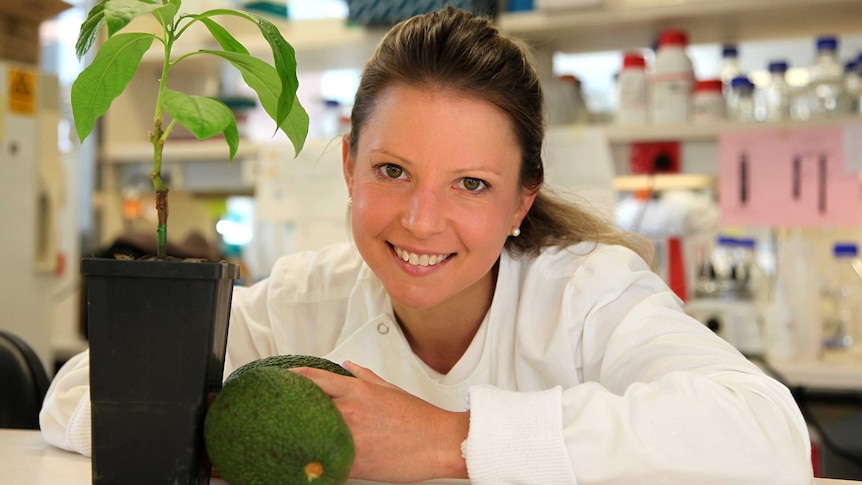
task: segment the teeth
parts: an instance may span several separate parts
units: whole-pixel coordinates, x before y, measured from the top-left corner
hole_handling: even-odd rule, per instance
[[[445,254],[431,255],[426,254],[418,255],[414,253],[410,253],[399,248],[395,247],[396,254],[404,261],[412,265],[427,266],[432,266],[442,261],[449,256]]]

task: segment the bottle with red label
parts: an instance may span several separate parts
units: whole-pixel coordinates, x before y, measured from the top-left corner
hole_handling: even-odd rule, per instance
[[[645,124],[647,120],[647,87],[646,64],[643,54],[635,52],[625,52],[623,59],[623,67],[619,74],[617,82],[617,89],[618,107],[615,121],[620,124]]]
[[[654,123],[686,123],[690,117],[690,108],[694,82],[694,74],[692,62],[686,52],[688,37],[686,31],[676,30],[666,30],[660,34],[652,72],[649,78],[649,118]]]
[[[721,79],[707,79],[697,81],[695,85],[692,104],[693,116],[693,121],[697,123],[714,122],[724,120],[726,116],[725,101],[723,94],[723,83]]]

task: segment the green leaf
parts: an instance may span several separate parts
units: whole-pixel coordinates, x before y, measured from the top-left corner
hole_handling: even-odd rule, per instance
[[[270,21],[259,16],[229,9],[215,9],[204,12],[196,17],[197,19],[219,15],[229,15],[241,17],[256,24],[261,33],[272,49],[274,64],[281,86],[275,112],[271,115],[279,127],[286,120],[292,107],[298,85],[298,81],[296,73],[296,62],[294,49],[284,38],[276,26]]]
[[[295,148],[295,155],[299,154],[303,147],[308,134],[309,120],[309,116],[306,110],[300,103],[297,97],[295,97],[287,117],[280,126],[280,129],[286,134],[293,144]]]
[[[82,142],[92,131],[96,120],[106,112],[113,100],[123,92],[137,70],[142,57],[152,44],[154,35],[146,33],[124,33],[110,38],[103,43],[92,63],[79,74],[71,88],[71,103],[78,136]]]
[[[173,23],[179,8],[179,4],[169,3],[161,7],[153,10],[152,13],[157,20],[166,32],[170,30],[170,27]]]
[[[221,47],[226,51],[239,53],[248,55],[249,51],[234,37],[223,27],[219,24],[211,19],[206,17],[194,16],[204,24]]]
[[[253,16],[257,21],[260,30],[272,48],[275,68],[282,82],[281,94],[278,101],[275,119],[278,126],[287,118],[292,106],[298,86],[298,81],[296,73],[296,62],[294,49],[284,38],[276,26],[271,22],[261,17]]]
[[[76,54],[79,62],[94,44],[100,28],[104,19],[104,14],[105,2],[101,2],[96,4],[89,12],[87,17],[80,27],[79,36],[76,43]]]
[[[233,123],[235,129],[235,119],[231,110],[222,102],[214,98],[190,95],[169,89],[165,89],[162,94],[163,106],[177,121],[185,127],[201,141],[224,131]]]
[[[168,8],[175,9],[176,7],[172,5],[165,6],[144,0],[104,0],[104,15],[108,30],[108,36],[110,37],[126,26],[135,18],[141,15],[160,9]]]
[[[236,52],[214,51],[200,51],[203,53],[217,56],[226,60],[239,70],[246,84],[255,91],[264,109],[271,118],[275,121],[278,101],[282,88],[281,80],[273,66],[253,56]],[[294,146],[296,155],[300,152],[307,137],[309,120],[307,113],[298,100],[294,92],[290,110],[286,117],[277,125],[288,137]]]
[[[239,144],[239,134],[236,122],[235,117],[231,115],[230,123],[223,131],[225,139],[229,147],[229,159],[232,163],[236,155]]]

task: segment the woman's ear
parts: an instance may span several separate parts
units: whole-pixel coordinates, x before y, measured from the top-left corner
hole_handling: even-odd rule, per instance
[[[520,203],[514,215],[513,227],[519,227],[522,221],[526,216],[530,209],[538,193],[538,190],[533,190],[531,191],[522,191]]]
[[[350,141],[349,134],[342,135],[342,146],[343,168],[343,174],[348,191],[348,194],[352,194],[353,173],[354,167],[354,161],[350,153]]]

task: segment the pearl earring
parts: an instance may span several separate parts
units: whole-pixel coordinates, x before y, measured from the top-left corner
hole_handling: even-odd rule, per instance
[[[347,202],[347,204],[349,207],[352,206],[352,197],[348,197]]]
[[[520,228],[517,227],[512,230],[511,235],[514,237],[518,237],[521,233]]]

